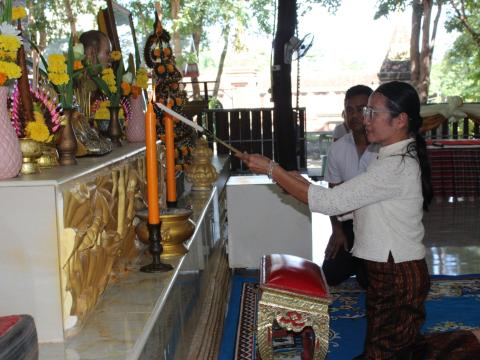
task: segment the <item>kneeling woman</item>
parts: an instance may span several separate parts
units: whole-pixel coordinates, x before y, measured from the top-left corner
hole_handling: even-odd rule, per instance
[[[428,346],[433,337],[426,342],[420,330],[425,318],[424,303],[430,287],[428,270],[425,260],[425,248],[423,244],[424,228],[422,223],[423,211],[427,210],[432,198],[430,174],[425,142],[419,131],[422,123],[418,94],[412,86],[401,82],[391,82],[382,85],[370,96],[368,106],[364,108],[364,122],[369,142],[381,144],[377,160],[370,164],[366,172],[340,185],[330,189],[311,184],[297,174],[288,172],[269,159],[257,154],[235,154],[254,172],[267,174],[291,195],[308,204],[311,211],[331,215],[336,215],[354,211],[355,244],[352,250],[354,256],[364,260],[369,281],[366,297],[367,331],[364,352],[359,358],[372,359],[417,359],[434,358],[440,348]],[[465,332],[462,337],[468,345],[465,351],[480,352],[480,343],[473,332]]]

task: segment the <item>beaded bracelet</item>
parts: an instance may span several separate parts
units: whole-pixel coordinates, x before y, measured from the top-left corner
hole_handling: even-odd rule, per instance
[[[270,160],[268,168],[268,170],[267,174],[268,178],[272,180],[273,182],[273,171],[274,167],[278,164],[275,161],[271,160]]]

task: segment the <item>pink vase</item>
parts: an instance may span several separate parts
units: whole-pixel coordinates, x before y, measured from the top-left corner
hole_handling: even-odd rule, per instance
[[[7,108],[8,88],[7,86],[0,86],[0,179],[6,179],[14,177],[18,175],[22,166],[22,155],[17,135],[11,123],[10,115]]]
[[[126,130],[126,137],[129,142],[145,142],[145,108],[143,96],[140,95],[135,98],[131,97],[130,99],[131,105],[131,117],[127,125]]]

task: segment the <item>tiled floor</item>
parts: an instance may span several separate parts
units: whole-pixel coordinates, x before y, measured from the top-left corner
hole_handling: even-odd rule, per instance
[[[424,217],[425,233],[425,244],[427,248],[427,262],[429,266],[429,270],[432,275],[443,275],[480,274],[480,199],[475,201],[454,201],[443,200],[434,202]],[[330,223],[328,217],[314,213],[312,217],[313,223],[313,260],[318,263],[323,263],[323,253],[331,233]]]
[[[429,212],[424,215],[424,223],[426,232],[425,239],[425,244],[428,250],[427,255],[427,260],[431,274],[457,275],[461,274],[480,273],[480,200],[474,201],[461,201],[449,202],[445,200],[433,203]]]

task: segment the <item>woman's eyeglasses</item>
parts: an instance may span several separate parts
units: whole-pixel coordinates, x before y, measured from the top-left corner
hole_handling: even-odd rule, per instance
[[[395,112],[388,110],[376,110],[373,108],[368,106],[364,106],[366,107],[363,107],[363,114],[364,118],[368,119],[372,119],[376,113],[395,113]]]

